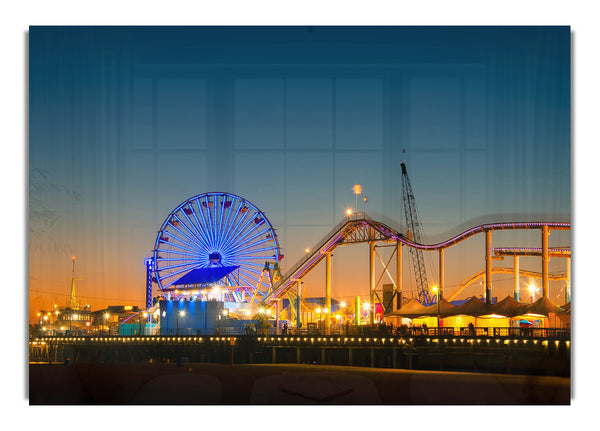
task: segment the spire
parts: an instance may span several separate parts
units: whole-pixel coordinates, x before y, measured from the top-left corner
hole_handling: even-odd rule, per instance
[[[72,277],[71,290],[70,297],[69,301],[67,305],[70,308],[74,309],[78,309],[78,304],[76,299],[75,286],[75,256],[72,257],[73,264]]]

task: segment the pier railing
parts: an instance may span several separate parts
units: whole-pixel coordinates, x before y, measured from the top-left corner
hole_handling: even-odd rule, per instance
[[[164,330],[150,334],[138,333],[123,335],[94,334],[84,335],[66,335],[42,336],[38,338],[52,340],[87,340],[93,338],[109,337],[113,338],[140,337],[225,337],[254,336],[258,337],[271,336],[352,336],[375,337],[470,337],[481,338],[505,338],[570,340],[571,332],[569,328],[547,328],[483,327],[437,328],[417,327],[409,328],[403,327],[393,328],[383,325],[364,325],[358,327],[354,326],[333,328],[329,331],[316,328],[306,328],[275,331],[275,328],[261,329],[254,331],[241,330],[236,328],[221,328],[209,331],[186,328]]]

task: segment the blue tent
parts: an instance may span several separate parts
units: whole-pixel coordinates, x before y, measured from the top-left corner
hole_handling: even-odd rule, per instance
[[[194,269],[183,276],[173,283],[175,285],[202,284],[214,283],[230,274],[232,272],[239,268],[239,266],[222,266],[218,267],[211,267]]]

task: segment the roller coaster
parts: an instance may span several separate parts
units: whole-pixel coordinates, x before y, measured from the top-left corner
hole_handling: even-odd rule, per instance
[[[550,254],[566,254],[566,249],[548,249],[547,244],[547,236],[550,230],[570,230],[570,223],[562,222],[514,222],[485,224],[474,227],[444,241],[433,244],[423,244],[415,242],[383,222],[373,219],[365,213],[358,213],[343,220],[312,248],[310,252],[285,273],[273,287],[271,292],[265,296],[264,301],[268,303],[273,303],[291,290],[293,286],[303,278],[329,254],[337,247],[352,244],[360,243],[393,242],[397,244],[398,250],[400,245],[426,251],[438,251],[440,255],[440,288],[443,288],[443,251],[477,234],[486,233],[486,301],[491,301],[491,261],[492,257],[491,232],[499,230],[508,230],[537,229],[542,231],[542,238],[543,248],[534,250],[530,248],[530,253],[536,253],[546,259],[543,266],[542,277],[546,285],[549,278],[547,271],[547,259]],[[371,291],[374,289],[372,276]],[[503,253],[499,248],[497,253]]]

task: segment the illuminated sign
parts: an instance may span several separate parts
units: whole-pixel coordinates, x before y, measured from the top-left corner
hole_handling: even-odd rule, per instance
[[[127,305],[129,306],[124,306],[124,310],[129,311],[133,309],[133,306]]]

